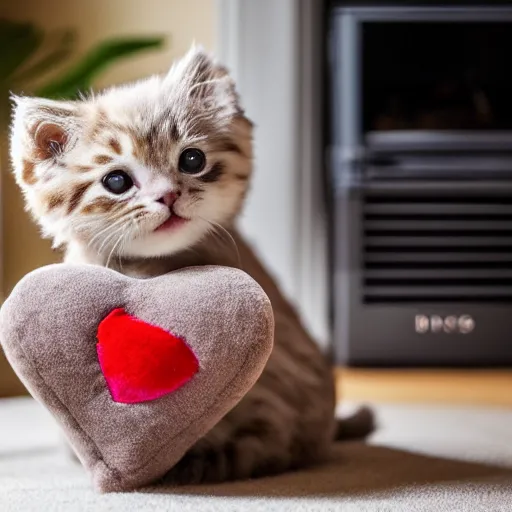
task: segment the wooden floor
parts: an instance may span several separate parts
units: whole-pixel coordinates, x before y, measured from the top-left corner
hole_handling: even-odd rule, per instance
[[[336,372],[336,386],[339,399],[354,401],[397,402],[416,402],[444,404],[482,405],[512,407],[512,371],[474,370],[404,370],[348,369],[338,368]],[[27,393],[15,376],[0,352],[0,396],[12,396]]]
[[[368,400],[380,402],[414,402],[452,404],[501,406],[512,407],[512,371],[476,370],[404,370],[348,369],[338,368],[336,372],[337,397],[352,401],[363,401]]]

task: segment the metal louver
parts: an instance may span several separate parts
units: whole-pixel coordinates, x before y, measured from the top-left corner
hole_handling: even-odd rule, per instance
[[[381,155],[364,170],[364,179],[367,184],[362,195],[362,255],[363,303],[405,303],[410,302],[449,303],[483,303],[512,302],[512,158],[508,155],[497,155],[493,152],[480,152],[479,156],[469,155],[467,151],[456,154],[430,152],[426,154],[394,154],[392,158]]]

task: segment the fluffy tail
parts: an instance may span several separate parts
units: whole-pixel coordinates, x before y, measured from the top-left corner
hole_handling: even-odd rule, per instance
[[[362,405],[352,416],[338,420],[337,428],[335,436],[335,439],[340,441],[362,439],[368,437],[376,428],[375,416],[372,410],[368,407]]]

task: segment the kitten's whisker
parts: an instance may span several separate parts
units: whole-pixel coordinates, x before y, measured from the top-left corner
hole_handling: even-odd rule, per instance
[[[123,228],[123,226],[118,226],[117,228],[113,229],[110,230],[103,238],[97,249],[98,252],[101,253],[103,249],[106,245],[108,245],[109,241],[119,233]]]
[[[102,246],[104,241],[109,238],[113,228],[117,227],[115,226],[109,226],[103,229],[92,238],[87,245],[87,247],[90,247],[99,251],[97,245],[100,244],[100,248]],[[113,230],[116,231],[116,229]]]
[[[98,249],[98,253],[102,253],[104,247],[108,246],[111,240],[117,236],[118,234],[124,230],[125,226],[120,226],[120,227],[107,235]]]
[[[109,224],[108,226],[101,230],[93,236],[93,238],[89,241],[88,246],[88,247],[92,247],[94,243],[95,240],[106,232],[107,232],[118,225],[119,224],[125,219],[121,218],[117,220],[112,224]]]
[[[117,254],[118,258],[119,266],[121,273],[123,270],[123,265],[121,256],[124,251],[126,244],[128,240],[125,236],[128,232],[128,228],[126,233],[122,235],[123,240],[120,246]],[[135,238],[139,235],[136,232],[140,230],[139,226],[138,217],[136,213],[129,221],[129,226],[128,224],[126,228],[131,227],[131,232],[135,232],[135,236],[131,238]]]
[[[124,250],[126,242],[126,239],[124,239],[120,246],[118,251],[117,252],[117,257],[119,268],[119,270],[122,274],[123,270],[123,265],[121,256]]]
[[[122,242],[125,235],[127,234],[128,230],[127,231],[128,226],[125,226],[120,235],[117,241],[113,246],[110,252],[106,262],[106,268],[109,268],[110,260],[117,246]]]
[[[133,215],[128,221],[123,232],[122,233],[118,242],[114,246],[107,260],[107,267],[113,253],[119,244],[117,252],[117,256],[119,264],[119,268],[122,273],[123,267],[122,259],[121,257],[128,239],[127,235],[131,232],[140,231],[140,225],[137,215]]]
[[[116,227],[125,222],[130,222],[129,216],[134,212],[130,211],[122,214],[113,220],[115,221],[109,225],[105,228],[101,230],[89,241],[88,246],[89,247],[93,246],[94,243],[97,238]],[[100,248],[96,250],[100,253],[105,243],[105,242],[111,238],[111,234],[108,234],[103,242],[100,246]],[[119,231],[117,229],[112,232],[115,234]]]
[[[222,235],[217,231],[219,230],[227,235],[229,240],[234,248],[236,253],[238,266],[241,268],[242,264],[241,258],[238,247],[235,240],[228,230],[221,225],[215,222],[199,216],[200,219],[206,222],[213,228],[212,232],[222,240],[223,240]]]

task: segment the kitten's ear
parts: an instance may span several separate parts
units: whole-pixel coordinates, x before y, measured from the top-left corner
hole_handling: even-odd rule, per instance
[[[43,161],[55,157],[64,152],[72,134],[76,131],[78,116],[78,110],[74,102],[56,101],[38,98],[13,96],[13,118],[11,128],[11,153],[14,159],[18,154],[23,153],[24,157],[36,161]]]
[[[234,81],[226,68],[219,63],[200,46],[193,45],[187,54],[173,66],[166,77],[165,82],[175,87],[177,86],[181,92],[186,94],[189,100],[201,102],[203,107],[215,109],[219,113],[230,116],[243,113]]]

